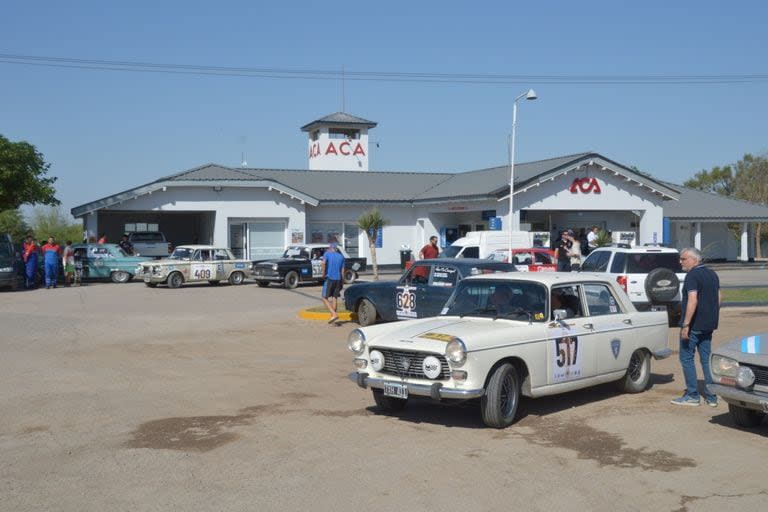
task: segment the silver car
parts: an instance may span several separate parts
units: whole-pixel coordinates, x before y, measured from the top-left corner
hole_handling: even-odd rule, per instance
[[[222,281],[227,281],[231,284],[236,285],[242,284],[251,273],[251,262],[247,260],[235,259],[229,249],[204,245],[178,246],[168,258],[154,261],[146,261],[141,264],[141,270],[139,274],[147,286],[152,287],[165,283],[171,288],[177,288],[186,282],[198,282],[207,281],[211,284],[217,284]]]
[[[711,370],[714,383],[709,389],[720,396],[728,403],[730,413],[736,424],[743,427],[755,427],[761,424],[768,410],[768,334],[759,334],[728,342],[718,347],[711,355]]]

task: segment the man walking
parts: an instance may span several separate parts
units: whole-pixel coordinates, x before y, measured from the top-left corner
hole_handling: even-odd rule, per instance
[[[698,406],[700,402],[694,358],[697,348],[705,381],[704,395],[707,405],[717,407],[717,396],[709,391],[709,386],[712,382],[710,367],[711,342],[713,331],[718,328],[719,310],[722,299],[717,273],[701,264],[702,256],[697,248],[684,248],[680,254],[681,266],[687,274],[684,282],[682,294],[682,322],[680,336],[679,356],[685,380],[686,388],[684,395],[670,402],[676,405]]]
[[[429,243],[424,246],[420,251],[418,257],[420,259],[433,259],[438,257],[440,251],[438,245],[438,237],[434,235],[429,238]]]
[[[325,305],[331,313],[331,317],[328,323],[330,324],[334,323],[338,320],[337,303],[342,289],[344,264],[345,260],[343,255],[337,251],[337,242],[331,242],[328,249],[324,253],[322,261],[324,280],[322,292],[322,299]]]

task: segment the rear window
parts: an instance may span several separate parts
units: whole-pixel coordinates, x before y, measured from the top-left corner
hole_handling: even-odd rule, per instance
[[[130,235],[130,240],[133,242],[164,242],[164,237],[162,233],[153,233],[147,232],[145,233],[134,233]]]
[[[667,268],[677,273],[682,272],[678,253],[639,253],[633,254],[631,253],[627,255],[627,273],[636,273],[645,274],[657,268]]]
[[[610,256],[610,251],[595,251],[589,255],[581,266],[581,271],[590,272],[605,272],[607,269]]]

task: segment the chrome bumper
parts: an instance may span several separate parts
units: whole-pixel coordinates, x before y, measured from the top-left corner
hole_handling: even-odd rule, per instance
[[[665,348],[654,352],[651,352],[655,360],[664,359],[672,355],[672,349],[668,348]]]
[[[484,393],[484,389],[461,389],[445,388],[442,383],[436,382],[431,385],[417,384],[406,382],[409,395],[427,396],[435,400],[448,399],[469,399],[482,397]],[[401,384],[401,381],[394,379],[385,379],[370,377],[367,373],[359,372],[353,372],[348,375],[348,378],[364,389],[368,387],[379,389],[383,388],[385,382],[389,382]]]
[[[730,386],[718,384],[712,384],[708,386],[710,391],[722,397],[728,403],[766,413],[768,413],[768,395],[763,393],[749,392]]]

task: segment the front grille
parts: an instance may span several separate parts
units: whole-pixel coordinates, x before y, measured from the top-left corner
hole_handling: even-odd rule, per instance
[[[384,367],[381,371],[381,373],[407,378],[415,378],[433,380],[448,380],[450,375],[450,369],[447,361],[443,355],[410,351],[402,351],[375,347],[370,348],[380,351],[384,357]],[[441,367],[441,371],[440,376],[436,379],[430,379],[424,374],[422,365],[423,361],[428,356],[434,356],[440,361]],[[407,360],[410,364],[407,370],[404,369],[402,363]]]
[[[150,273],[150,267],[148,266],[143,266],[142,269],[143,273]]]
[[[738,363],[741,366],[749,367],[753,372],[755,376],[755,385],[768,386],[768,367],[742,363]]]

